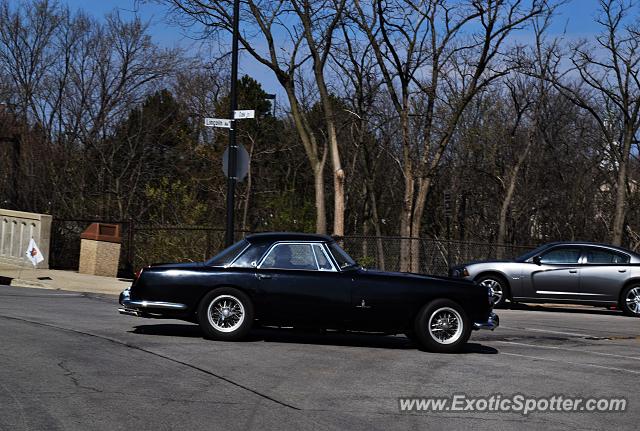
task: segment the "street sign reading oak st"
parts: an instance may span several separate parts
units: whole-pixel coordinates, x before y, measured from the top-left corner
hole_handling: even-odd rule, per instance
[[[251,119],[255,118],[255,110],[235,110],[234,113],[234,119]]]
[[[206,127],[228,128],[230,129],[232,120],[227,119],[211,118],[205,118],[205,123],[204,123]]]

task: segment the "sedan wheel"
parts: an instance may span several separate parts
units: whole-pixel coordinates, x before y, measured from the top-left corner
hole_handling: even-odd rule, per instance
[[[253,308],[251,302],[247,296],[242,292],[232,288],[217,289],[207,294],[200,304],[198,311],[198,321],[206,337],[221,340],[236,340],[241,338],[247,334],[250,329],[253,318]]]
[[[467,341],[470,335],[471,327],[469,320],[464,311],[458,304],[450,300],[440,299],[432,302],[424,306],[416,318],[414,330],[417,337],[421,344],[429,351],[447,353],[459,351]]]
[[[624,313],[628,315],[636,317],[640,317],[640,286],[634,285],[636,286],[631,286],[624,290],[622,296],[621,307]]]
[[[494,308],[499,308],[503,307],[507,298],[506,286],[506,282],[495,276],[485,276],[478,279],[478,283],[482,285],[491,289],[493,293],[492,298]]]

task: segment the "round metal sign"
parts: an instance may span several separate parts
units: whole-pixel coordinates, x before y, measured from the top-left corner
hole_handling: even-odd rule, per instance
[[[245,148],[240,144],[238,144],[236,154],[236,180],[241,181],[245,178],[248,173],[249,169],[249,155]],[[223,154],[222,160],[223,164],[222,168],[225,176],[229,177],[228,170],[229,148],[227,147]]]

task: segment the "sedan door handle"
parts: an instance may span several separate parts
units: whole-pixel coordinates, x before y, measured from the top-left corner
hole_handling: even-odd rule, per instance
[[[619,269],[618,272],[623,273],[627,271],[626,269]]]
[[[259,274],[257,274],[257,278],[260,279],[271,279],[272,277],[271,275]]]
[[[575,270],[569,270],[569,273],[576,273],[579,271]]]

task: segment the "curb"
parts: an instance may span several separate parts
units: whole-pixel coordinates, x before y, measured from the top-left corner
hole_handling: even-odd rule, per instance
[[[15,287],[25,287],[46,288],[51,288],[51,287],[43,283],[32,281],[20,279],[12,279],[10,285],[10,286]]]

